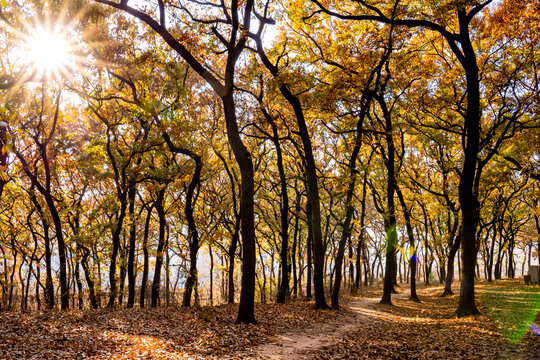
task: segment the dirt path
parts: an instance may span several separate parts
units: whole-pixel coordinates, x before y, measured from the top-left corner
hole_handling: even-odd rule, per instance
[[[422,303],[410,302],[408,289],[392,296],[393,306],[379,305],[380,296],[374,297],[379,291],[371,291],[367,293],[368,297],[351,300],[344,310],[311,327],[296,329],[278,336],[275,342],[261,345],[251,350],[246,358],[253,359],[319,359],[323,360],[346,359],[400,358],[461,359],[481,358],[498,359],[539,359],[540,339],[537,333],[530,331],[518,342],[511,342],[501,334],[497,324],[485,314],[472,317],[456,318],[455,313],[458,295],[441,298],[442,286],[432,286],[417,290]]]
[[[315,328],[309,328],[301,329],[279,335],[276,342],[268,343],[260,346],[255,349],[255,359],[301,359],[311,352],[315,350],[334,343],[348,333],[359,329],[369,321],[373,321],[366,313],[371,305],[379,301],[381,298],[362,298],[350,301],[347,305],[347,308],[339,318],[328,321]]]

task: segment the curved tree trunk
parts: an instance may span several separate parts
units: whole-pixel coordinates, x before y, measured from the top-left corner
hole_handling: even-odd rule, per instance
[[[149,227],[151,216],[152,210],[155,205],[155,203],[148,207],[144,231],[142,248],[143,252],[143,271],[140,290],[140,296],[139,300],[140,308],[145,308],[146,289],[148,280],[149,266],[148,238],[149,236]]]
[[[421,302],[417,295],[416,288],[416,281],[417,259],[415,244],[414,234],[411,221],[411,215],[410,210],[407,206],[403,195],[399,187],[396,184],[396,192],[402,208],[406,225],[407,233],[409,240],[409,245],[412,250],[411,256],[409,260],[410,272],[410,296],[409,300],[417,302]]]
[[[461,231],[457,231],[458,225],[460,221],[456,220],[453,229],[451,230],[450,239],[451,246],[448,257],[447,272],[445,282],[445,287],[442,296],[453,295],[452,286],[454,275],[454,268],[455,256],[460,247],[461,241],[460,237]]]
[[[462,278],[459,303],[456,313],[459,317],[477,314],[479,313],[475,303],[475,266],[477,258],[476,235],[479,204],[477,197],[478,195],[474,188],[474,182],[476,175],[476,165],[478,157],[480,133],[480,122],[481,116],[479,71],[476,61],[476,56],[469,35],[469,23],[468,14],[463,10],[459,10],[458,14],[460,29],[460,41],[464,55],[462,62],[465,71],[467,84],[467,110],[465,116],[465,132],[466,136],[464,154],[464,160],[459,185],[459,199],[461,207],[462,221],[461,247],[462,265]]]
[[[55,232],[58,245],[60,266],[60,279],[61,301],[61,306],[62,310],[69,309],[69,287],[67,279],[67,274],[66,270],[67,266],[66,249],[64,238],[62,230],[62,223],[58,212],[52,196],[49,191],[49,193],[44,194],[55,228]]]
[[[388,172],[387,179],[387,186],[386,190],[387,206],[385,217],[386,243],[386,258],[383,291],[383,295],[380,303],[385,304],[391,304],[391,294],[395,293],[394,284],[396,265],[395,253],[397,241],[397,235],[395,211],[395,204],[394,197],[396,185],[395,178],[395,148],[392,133],[392,122],[390,114],[385,102],[383,95],[379,95],[377,100],[383,112],[385,123],[385,136],[388,154],[385,163]]]
[[[69,287],[67,277],[67,268],[66,247],[62,228],[62,224],[58,210],[55,203],[55,200],[51,192],[51,176],[50,165],[48,155],[48,143],[53,137],[56,127],[59,109],[59,105],[60,93],[56,101],[56,110],[53,125],[47,141],[43,142],[37,142],[45,173],[45,183],[43,184],[39,181],[37,177],[30,169],[28,162],[18,150],[14,149],[15,154],[22,164],[23,170],[44,198],[52,218],[59,251],[60,276],[61,310],[69,309]]]
[[[307,191],[311,204],[311,213],[314,268],[313,281],[315,296],[315,308],[322,309],[327,309],[329,308],[326,302],[324,288],[324,257],[325,253],[322,236],[321,221],[320,198],[319,193],[317,171],[312,146],[311,140],[304,117],[303,110],[300,102],[298,98],[292,94],[286,86],[282,85],[279,89],[293,108],[296,117],[305,157]]]
[[[289,243],[288,228],[288,223],[289,201],[287,189],[287,181],[285,173],[282,152],[277,125],[271,115],[261,106],[261,110],[267,122],[271,125],[272,131],[270,138],[274,144],[276,149],[277,165],[280,178],[280,188],[281,206],[280,211],[281,233],[280,265],[281,275],[276,301],[278,303],[285,303],[290,297],[290,267],[288,263],[288,247]]]
[[[377,67],[372,71],[370,79],[361,99],[361,109],[356,127],[355,138],[355,144],[349,162],[349,180],[345,203],[346,212],[344,221],[342,225],[342,235],[338,245],[338,249],[335,264],[336,271],[334,285],[331,300],[333,309],[339,309],[339,295],[342,273],[341,266],[342,268],[345,246],[345,242],[350,241],[351,231],[351,222],[353,217],[354,209],[352,205],[352,201],[356,184],[357,171],[356,166],[357,159],[362,145],[363,127],[364,120],[368,112],[372,99],[372,93],[369,88],[371,81],[375,78],[375,74],[379,72],[382,66],[388,57],[389,53],[385,53],[382,58]],[[364,203],[362,204],[361,225],[361,232],[360,241],[363,242],[363,228],[365,216],[365,206],[366,174],[364,174],[363,195]],[[360,273],[359,251],[357,259],[357,280],[354,289],[354,293],[358,289]]]
[[[235,220],[235,224],[234,231],[232,235],[231,242],[228,251],[229,264],[227,277],[228,283],[228,293],[227,300],[229,304],[233,304],[235,300],[235,288],[234,277],[236,254],[239,240],[240,222],[240,216],[238,215]]]
[[[151,307],[156,307],[159,305],[160,295],[161,273],[162,269],[164,252],[165,246],[165,233],[166,223],[164,205],[165,192],[165,188],[161,188],[157,193],[157,199],[156,197],[155,205],[159,220],[159,232],[157,252],[156,256],[155,265],[154,275],[151,292]]]
[[[312,280],[313,276],[312,272],[313,254],[313,234],[312,225],[313,223],[311,219],[312,213],[311,202],[308,197],[307,201],[306,210],[308,229],[308,235],[306,240],[307,262],[307,270],[306,293],[306,298],[311,300],[312,296]]]
[[[200,185],[200,180],[202,168],[202,159],[199,155],[188,149],[179,147],[174,145],[168,133],[164,132],[162,136],[165,140],[169,148],[172,152],[187,155],[195,162],[195,167],[194,172],[186,193],[186,202],[184,211],[188,224],[188,238],[190,250],[190,268],[188,276],[186,280],[182,304],[185,306],[190,306],[193,289],[197,282],[197,258],[199,247],[199,236],[194,218],[194,212],[193,208],[195,204],[195,191]]]
[[[159,7],[159,21],[146,13],[128,5],[128,1],[115,2],[107,0],[96,0],[96,2],[118,9],[130,14],[150,26],[179,56],[183,58],[196,73],[203,78],[206,82],[222,100],[228,140],[240,169],[241,175],[241,189],[240,204],[241,230],[243,245],[243,262],[242,287],[237,321],[243,323],[255,323],[254,310],[255,276],[255,244],[254,211],[254,171],[250,152],[244,145],[241,139],[235,112],[234,91],[234,80],[237,60],[245,48],[253,10],[254,0],[247,0],[240,4],[237,0],[233,0],[229,7],[223,6],[224,14],[230,20],[231,28],[228,39],[224,38],[222,34],[217,34],[216,39],[226,43],[226,60],[223,72],[223,81],[214,76],[214,72],[209,70],[203,63],[199,62],[183,43],[179,42],[166,26],[166,13],[163,1]]]
[[[188,277],[186,281],[183,300],[183,306],[190,306],[192,292],[197,280],[197,256],[200,245],[199,244],[199,237],[193,214],[194,196],[196,188],[200,185],[200,176],[202,168],[202,162],[200,156],[193,154],[191,156],[194,160],[196,165],[195,170],[188,188],[186,196],[186,203],[184,211],[188,224],[188,229],[190,241],[190,268]]]
[[[135,258],[136,238],[135,209],[135,203],[136,187],[133,182],[128,189],[128,212],[130,216],[129,241],[129,247],[127,268],[128,282],[128,298],[126,307],[131,309],[134,305],[135,301],[136,271],[135,273]]]
[[[356,264],[356,275],[354,287],[354,293],[358,292],[361,282],[361,261],[363,256],[364,264],[364,268],[365,286],[369,285],[368,284],[368,267],[366,262],[367,258],[365,252],[365,221],[367,189],[367,176],[368,172],[364,170],[364,174],[362,188],[362,200],[361,204],[360,227],[360,233],[358,237],[357,253]]]
[[[33,190],[30,193],[30,198],[32,202],[38,211],[42,225],[43,229],[43,233],[45,253],[46,274],[45,287],[45,296],[44,300],[45,304],[45,308],[50,310],[54,308],[54,289],[52,277],[52,259],[50,239],[49,232],[50,225],[46,219],[41,205],[38,201]]]
[[[255,267],[256,263],[255,240],[254,207],[254,173],[252,159],[250,153],[241,140],[236,117],[232,88],[229,94],[222,96],[228,139],[240,169],[241,179],[240,209],[242,244],[243,245],[242,254],[243,265],[242,270],[242,285],[237,320],[238,323],[256,323],[254,315],[255,279]]]
[[[338,249],[335,261],[335,279],[331,298],[332,308],[339,310],[339,294],[342,277],[342,269],[345,246],[347,241],[351,235],[351,222],[353,217],[354,209],[352,205],[352,201],[356,184],[356,178],[357,174],[356,165],[357,158],[360,150],[362,138],[363,114],[364,116],[366,108],[357,125],[357,130],[355,142],[355,145],[352,152],[349,164],[349,180],[345,203],[346,212],[345,219],[342,225],[342,234],[338,245]]]
[[[321,225],[320,197],[319,192],[317,170],[313,152],[313,148],[300,100],[289,89],[285,83],[278,88],[284,97],[293,109],[298,127],[298,133],[302,141],[306,174],[307,195],[311,203],[311,213],[313,250],[314,260],[314,275],[313,279],[315,294],[315,308],[322,309],[327,309],[329,308],[326,302],[324,290],[324,257],[325,253]],[[261,60],[265,66],[275,78],[279,75],[278,67],[270,62],[264,51],[261,39],[256,39],[258,54]]]
[[[1,198],[5,184],[7,183],[7,176],[5,173],[7,170],[7,159],[8,155],[7,150],[7,124],[0,124],[0,198]]]
[[[231,242],[227,251],[229,263],[227,277],[227,301],[229,304],[233,304],[235,300],[235,287],[234,280],[235,260],[239,238],[241,218],[237,206],[237,199],[235,183],[235,179],[224,157],[219,152],[215,151],[216,156],[221,160],[223,164],[230,181],[232,198],[234,219],[234,228],[231,233]]]
[[[293,280],[293,284],[292,295],[296,298],[298,294],[298,288],[299,284],[297,272],[297,259],[296,259],[299,240],[301,237],[301,231],[299,227],[299,219],[301,196],[300,191],[296,190],[295,220],[293,240],[291,259],[292,263]],[[295,190],[297,184],[295,181]]]
[[[89,291],[90,304],[93,309],[97,309],[98,307],[97,296],[96,298],[95,290],[94,281],[92,280],[91,271],[88,264],[88,258],[90,254],[90,250],[87,248],[79,244],[82,254],[81,259],[81,265],[83,269],[85,278]]]

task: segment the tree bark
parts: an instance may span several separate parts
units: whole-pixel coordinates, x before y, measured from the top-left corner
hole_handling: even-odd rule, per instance
[[[393,130],[391,117],[383,96],[377,96],[377,100],[382,109],[385,122],[385,137],[387,145],[387,159],[385,159],[385,164],[387,168],[387,189],[386,187],[387,207],[385,217],[386,243],[386,258],[384,279],[383,290],[383,294],[380,303],[385,304],[391,304],[391,294],[395,291],[394,284],[396,265],[395,252],[397,241],[397,235],[394,197],[396,185],[395,180],[395,148],[392,133]]]
[[[337,254],[335,260],[335,279],[331,298],[332,308],[339,310],[339,293],[341,284],[343,260],[346,242],[350,238],[351,232],[351,225],[354,209],[352,205],[352,200],[356,183],[357,170],[356,169],[356,161],[360,150],[361,142],[362,123],[359,121],[355,144],[349,164],[349,169],[350,175],[345,203],[346,212],[344,221],[342,225],[342,232],[338,247]]]
[[[141,283],[139,303],[141,309],[145,307],[146,289],[148,280],[149,266],[148,240],[149,234],[149,228],[152,210],[156,203],[154,203],[146,209],[148,210],[145,222],[145,226],[144,231],[142,248],[143,252],[143,271]]]
[[[459,10],[458,15],[460,31],[460,41],[464,57],[462,61],[462,65],[465,71],[467,84],[467,110],[465,116],[465,128],[466,140],[464,152],[464,160],[459,185],[459,196],[462,218],[461,251],[462,261],[462,278],[459,303],[456,313],[459,317],[479,314],[475,301],[475,266],[477,258],[476,235],[479,208],[478,195],[474,188],[474,184],[479,148],[481,111],[480,104],[480,92],[479,71],[476,61],[476,56],[469,35],[469,25],[468,14],[463,10]]]
[[[285,303],[290,297],[290,288],[289,284],[290,280],[290,267],[288,263],[288,244],[289,240],[288,231],[288,223],[289,201],[287,189],[287,181],[284,168],[282,151],[279,136],[277,125],[271,115],[263,108],[261,109],[266,119],[272,127],[271,139],[276,148],[277,161],[277,165],[280,178],[280,187],[281,207],[280,211],[281,233],[280,269],[281,277],[276,300],[277,303]]]
[[[128,212],[130,217],[129,232],[129,248],[127,268],[128,280],[128,298],[126,307],[131,308],[134,306],[135,298],[136,276],[135,265],[136,237],[135,210],[135,205],[136,187],[135,183],[131,183],[128,189]]]
[[[222,97],[228,140],[240,169],[241,178],[240,205],[241,228],[242,242],[242,286],[240,296],[240,300],[237,318],[237,323],[256,323],[254,312],[255,282],[255,268],[256,260],[254,212],[254,173],[252,159],[250,153],[241,140],[236,117],[232,87],[230,93]]]
[[[356,264],[356,275],[354,287],[354,293],[358,292],[361,282],[361,260],[363,255],[365,258],[365,220],[366,208],[367,186],[367,178],[368,172],[364,168],[364,174],[362,188],[362,200],[361,204],[360,225],[360,233],[358,237],[357,253]],[[368,267],[364,266],[365,280],[365,284],[367,287],[368,277]],[[364,258],[364,264],[366,265],[366,263]]]
[[[58,242],[60,269],[60,280],[61,306],[62,310],[69,309],[69,290],[67,278],[67,268],[66,249],[62,229],[62,223],[51,192],[51,179],[49,167],[49,162],[47,152],[47,143],[38,143],[45,169],[46,176],[45,185],[42,185],[33,173],[31,172],[28,164],[20,152],[15,150],[17,156],[23,165],[24,171],[43,196],[48,208],[54,224],[56,237]]]
[[[186,203],[184,211],[188,224],[188,229],[190,241],[190,268],[188,277],[185,285],[183,301],[183,306],[190,306],[192,291],[197,279],[197,256],[200,245],[199,244],[199,236],[193,214],[194,214],[193,206],[194,204],[194,196],[196,188],[200,185],[200,176],[202,168],[202,162],[200,156],[193,154],[191,158],[195,160],[196,167],[189,185],[186,196]]]
[[[412,226],[410,209],[407,206],[403,195],[400,188],[396,184],[396,192],[401,205],[404,216],[408,238],[409,238],[409,244],[411,251],[411,256],[409,260],[410,274],[410,295],[409,300],[417,302],[420,302],[416,290],[416,281],[417,259],[415,244],[414,233]]]
[[[233,207],[234,223],[234,228],[231,232],[231,242],[227,251],[229,262],[227,277],[227,301],[229,304],[233,304],[235,300],[235,292],[234,275],[236,255],[239,237],[241,217],[237,207],[237,199],[235,182],[235,178],[224,157],[217,151],[215,153],[222,162],[229,178],[231,189]]]
[[[293,240],[291,259],[292,265],[293,280],[293,284],[292,295],[296,298],[298,294],[298,285],[297,264],[297,260],[296,260],[298,244],[301,237],[301,231],[299,228],[299,220],[300,210],[301,194],[297,189],[296,194],[295,217],[295,222]],[[295,190],[297,185],[295,181]]]
[[[1,198],[5,184],[6,184],[8,179],[6,174],[7,168],[7,161],[8,157],[7,148],[7,126],[0,124],[0,198]]]
[[[38,201],[33,190],[30,193],[30,198],[32,202],[38,211],[43,228],[43,232],[45,252],[46,273],[45,288],[45,296],[44,300],[46,309],[51,310],[54,308],[54,289],[52,277],[52,257],[50,240],[49,231],[50,226],[46,218],[41,205]]]
[[[331,298],[332,308],[339,310],[339,294],[341,283],[342,272],[341,268],[342,266],[346,241],[350,239],[351,233],[351,222],[353,217],[354,209],[352,205],[352,201],[356,184],[357,173],[356,164],[362,143],[363,127],[363,123],[371,103],[371,95],[362,95],[362,106],[358,121],[356,125],[355,139],[355,143],[348,166],[349,174],[348,188],[346,193],[345,206],[346,212],[344,221],[342,225],[342,234],[338,246],[337,255],[335,261],[335,280]],[[365,192],[365,182],[363,188]],[[365,216],[363,212],[361,216]]]
[[[456,218],[453,229],[451,231],[449,244],[450,242],[451,246],[448,257],[447,272],[445,282],[445,287],[442,296],[453,295],[452,286],[454,275],[454,268],[455,256],[460,246],[461,241],[460,236],[461,231],[457,231],[459,224],[459,222]]]
[[[230,245],[228,251],[229,264],[228,271],[228,296],[227,300],[229,304],[233,304],[235,301],[235,289],[234,276],[236,256],[237,248],[239,240],[240,222],[240,216],[238,215],[235,220],[234,232],[233,232]]]
[[[166,221],[164,207],[164,201],[166,188],[164,186],[162,189],[158,190],[155,205],[159,220],[159,231],[157,252],[156,256],[155,265],[154,275],[151,292],[151,307],[154,308],[159,305],[160,295],[161,273],[162,269],[164,252],[165,246],[165,235]]]
[[[312,225],[313,223],[311,219],[312,214],[311,201],[307,199],[306,211],[308,227],[308,234],[306,242],[307,260],[307,267],[306,296],[307,300],[312,298],[312,279],[313,247],[312,243],[313,235]]]

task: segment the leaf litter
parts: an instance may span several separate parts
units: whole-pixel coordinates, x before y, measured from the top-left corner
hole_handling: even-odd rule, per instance
[[[454,316],[458,295],[440,298],[442,287],[427,287],[418,290],[422,303],[410,302],[405,290],[393,298],[394,306],[377,304],[381,289],[373,289],[363,292],[360,297],[344,299],[343,311],[314,311],[312,302],[298,301],[283,305],[269,304],[256,304],[256,316],[258,324],[235,324],[237,307],[233,305],[194,308],[114,309],[56,311],[35,313],[0,312],[0,359],[258,359],[263,358],[318,359],[470,359],[474,358],[499,359],[540,359],[540,337],[530,330],[521,341],[513,343],[503,337],[494,321],[484,315],[459,319]],[[284,341],[297,342],[286,354],[275,349],[288,348]],[[536,317],[535,324],[540,324],[540,317]]]

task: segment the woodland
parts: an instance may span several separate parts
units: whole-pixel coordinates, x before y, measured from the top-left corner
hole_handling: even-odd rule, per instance
[[[540,2],[533,0],[278,0],[0,0],[0,358],[162,358],[166,359],[231,358],[389,358],[540,358],[540,286],[523,282],[525,274],[535,281],[540,251]]]

